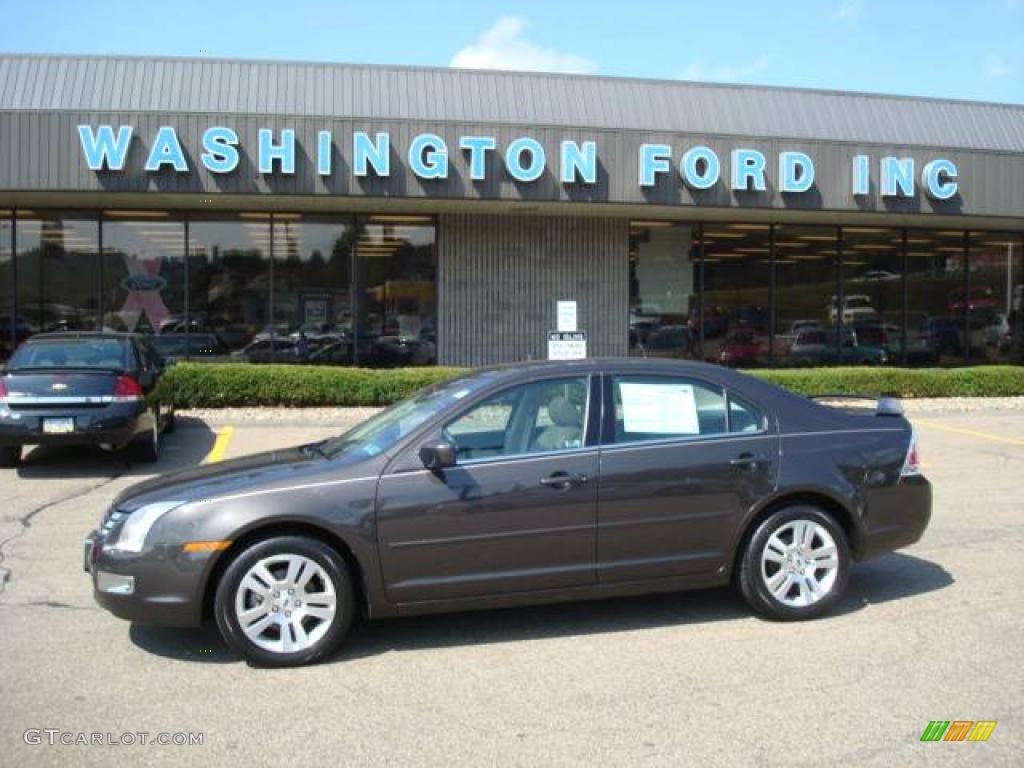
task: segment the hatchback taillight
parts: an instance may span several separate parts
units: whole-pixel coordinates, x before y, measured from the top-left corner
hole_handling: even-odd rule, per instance
[[[6,403],[8,398],[8,391],[5,384],[4,380],[0,377],[0,403]]]
[[[115,398],[124,399],[138,399],[143,395],[143,391],[139,382],[130,376],[123,375],[118,377],[115,384],[114,393]]]
[[[916,476],[921,474],[921,465],[917,439],[916,434],[912,433],[903,468],[901,472],[901,477]]]

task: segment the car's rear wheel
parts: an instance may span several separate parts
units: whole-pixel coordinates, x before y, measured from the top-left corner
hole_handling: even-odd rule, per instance
[[[242,552],[226,569],[216,589],[214,611],[217,624],[226,642],[251,662],[263,666],[296,666],[321,660],[336,650],[349,630],[354,615],[354,596],[351,577],[344,561],[334,549],[317,540],[302,536],[281,536],[257,542]]]
[[[741,593],[754,610],[770,618],[782,620],[797,620],[817,617],[831,609],[844,593],[848,580],[851,558],[845,533],[832,517],[822,510],[812,506],[799,505],[779,509],[760,523],[750,538],[741,560],[738,582]]]
[[[11,468],[16,467],[20,462],[22,449],[19,444],[18,446],[6,446],[0,447],[0,467],[7,468]]]

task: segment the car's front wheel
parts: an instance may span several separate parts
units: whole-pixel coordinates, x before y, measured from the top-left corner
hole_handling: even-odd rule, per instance
[[[752,608],[767,617],[782,620],[796,620],[814,618],[828,611],[843,596],[848,580],[851,558],[845,533],[835,520],[821,509],[812,506],[798,505],[777,510],[760,523],[750,538],[741,560],[738,582],[741,593]]]
[[[261,666],[296,666],[321,660],[335,651],[349,630],[354,615],[354,595],[351,578],[345,562],[334,549],[315,539],[302,536],[281,536],[257,542],[239,554],[224,572],[215,594],[215,617],[221,633],[228,644],[250,661]]]

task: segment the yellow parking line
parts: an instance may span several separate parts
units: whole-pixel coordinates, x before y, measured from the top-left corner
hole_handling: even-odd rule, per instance
[[[217,431],[217,436],[214,444],[211,450],[205,458],[203,463],[215,463],[221,461],[233,434],[234,428],[230,425],[224,427]]]
[[[1009,438],[991,433],[946,425],[928,420],[918,419],[913,419],[913,424],[919,424],[923,426],[952,433],[965,435],[992,442],[1011,445],[1024,446],[1024,440]]]

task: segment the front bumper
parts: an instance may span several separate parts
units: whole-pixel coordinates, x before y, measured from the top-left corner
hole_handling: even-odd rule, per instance
[[[140,402],[116,403],[100,408],[69,408],[23,409],[0,408],[0,446],[35,444],[44,445],[88,445],[102,444],[123,445],[150,429],[152,424],[145,405]],[[68,433],[52,434],[43,431],[44,418],[73,418],[74,430]]]
[[[84,568],[91,576],[95,600],[99,605],[120,618],[139,623],[184,627],[200,626],[203,619],[204,587],[215,553],[184,553],[180,547],[164,546],[147,549],[140,553],[127,553],[109,549],[101,532],[93,531],[86,538],[84,544]]]

